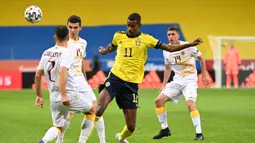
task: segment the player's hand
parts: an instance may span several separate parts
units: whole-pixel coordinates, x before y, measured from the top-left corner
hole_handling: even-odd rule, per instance
[[[71,103],[70,99],[66,96],[61,96],[61,101],[63,105],[70,105]]]
[[[98,48],[98,52],[102,55],[106,54],[105,53],[105,48],[101,46]]]
[[[202,39],[200,38],[197,39],[192,42],[193,47],[194,46],[199,45],[203,43]]]
[[[202,76],[202,80],[207,88],[208,84],[209,86],[209,81],[206,76]]]
[[[43,108],[43,106],[44,102],[42,97],[37,96],[35,101],[35,105],[37,108],[37,106],[41,108]]]

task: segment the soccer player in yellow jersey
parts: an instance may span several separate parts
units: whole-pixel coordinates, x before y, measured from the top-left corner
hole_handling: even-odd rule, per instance
[[[116,101],[119,107],[119,108],[123,109],[124,115],[125,115],[126,125],[121,132],[116,134],[116,139],[121,143],[128,143],[126,138],[132,135],[135,130],[136,124],[136,119],[138,100],[138,84],[142,82],[144,74],[144,65],[146,61],[147,57],[147,51],[149,48],[153,48],[165,50],[170,51],[175,51],[194,46],[201,44],[203,40],[198,39],[193,42],[182,45],[169,45],[165,44],[151,36],[147,34],[140,32],[141,22],[141,16],[137,13],[132,13],[127,20],[127,31],[116,32],[113,38],[112,43],[107,46],[107,48],[99,47],[99,53],[103,55],[117,50],[117,54],[115,58],[115,63],[111,70],[111,71],[103,84],[99,86],[100,96],[97,108],[96,116],[100,118],[110,102],[116,97]]]
[[[165,64],[164,77],[163,84],[159,94],[155,101],[156,107],[156,112],[158,119],[161,124],[161,131],[157,135],[152,138],[155,139],[159,139],[172,135],[168,127],[167,120],[167,114],[166,109],[164,105],[167,101],[172,101],[170,102],[178,103],[179,99],[183,95],[186,101],[186,104],[190,113],[191,118],[194,126],[196,130],[196,135],[195,140],[204,140],[201,127],[200,115],[198,110],[197,110],[195,105],[197,97],[197,81],[196,58],[200,60],[202,69],[202,79],[207,86],[209,82],[206,76],[206,65],[205,60],[200,51],[195,47],[190,47],[179,51],[173,52],[163,51],[164,60]],[[170,27],[167,31],[168,38],[171,45],[181,45],[187,43],[186,41],[179,41],[180,36],[178,28],[174,27]],[[175,74],[172,81],[169,83],[167,83],[170,77],[171,69],[173,70]]]

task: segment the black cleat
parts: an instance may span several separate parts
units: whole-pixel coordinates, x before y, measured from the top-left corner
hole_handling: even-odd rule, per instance
[[[170,132],[169,128],[165,128],[167,129],[163,129],[159,132],[160,133],[152,138],[154,139],[162,139],[160,138],[171,136],[171,130]]]
[[[194,140],[204,140],[204,137],[202,133],[198,134],[196,134],[196,136]]]

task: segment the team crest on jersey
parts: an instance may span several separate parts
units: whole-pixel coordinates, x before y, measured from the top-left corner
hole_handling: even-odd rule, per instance
[[[81,48],[84,49],[85,48],[84,45],[81,45]]]
[[[140,46],[141,42],[140,39],[137,39],[136,42],[136,46]]]
[[[186,52],[182,51],[181,54],[184,55],[185,53]]]
[[[110,86],[110,82],[106,82],[105,85],[107,87],[109,87]]]
[[[122,41],[119,41],[119,44],[122,44]]]

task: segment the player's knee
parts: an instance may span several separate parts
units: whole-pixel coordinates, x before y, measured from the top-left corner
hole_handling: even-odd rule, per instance
[[[186,103],[187,106],[190,112],[197,110],[196,109],[195,105],[195,101],[191,100],[187,100]]]
[[[100,116],[98,117],[102,116],[104,109],[103,111],[103,107],[102,104],[98,104],[96,108],[96,113],[95,111],[96,116]]]
[[[160,98],[156,98],[155,100],[155,104],[157,108],[159,108],[163,106],[163,102]]]
[[[130,124],[132,125],[128,125],[127,127],[130,132],[134,132],[136,128],[136,124]]]

